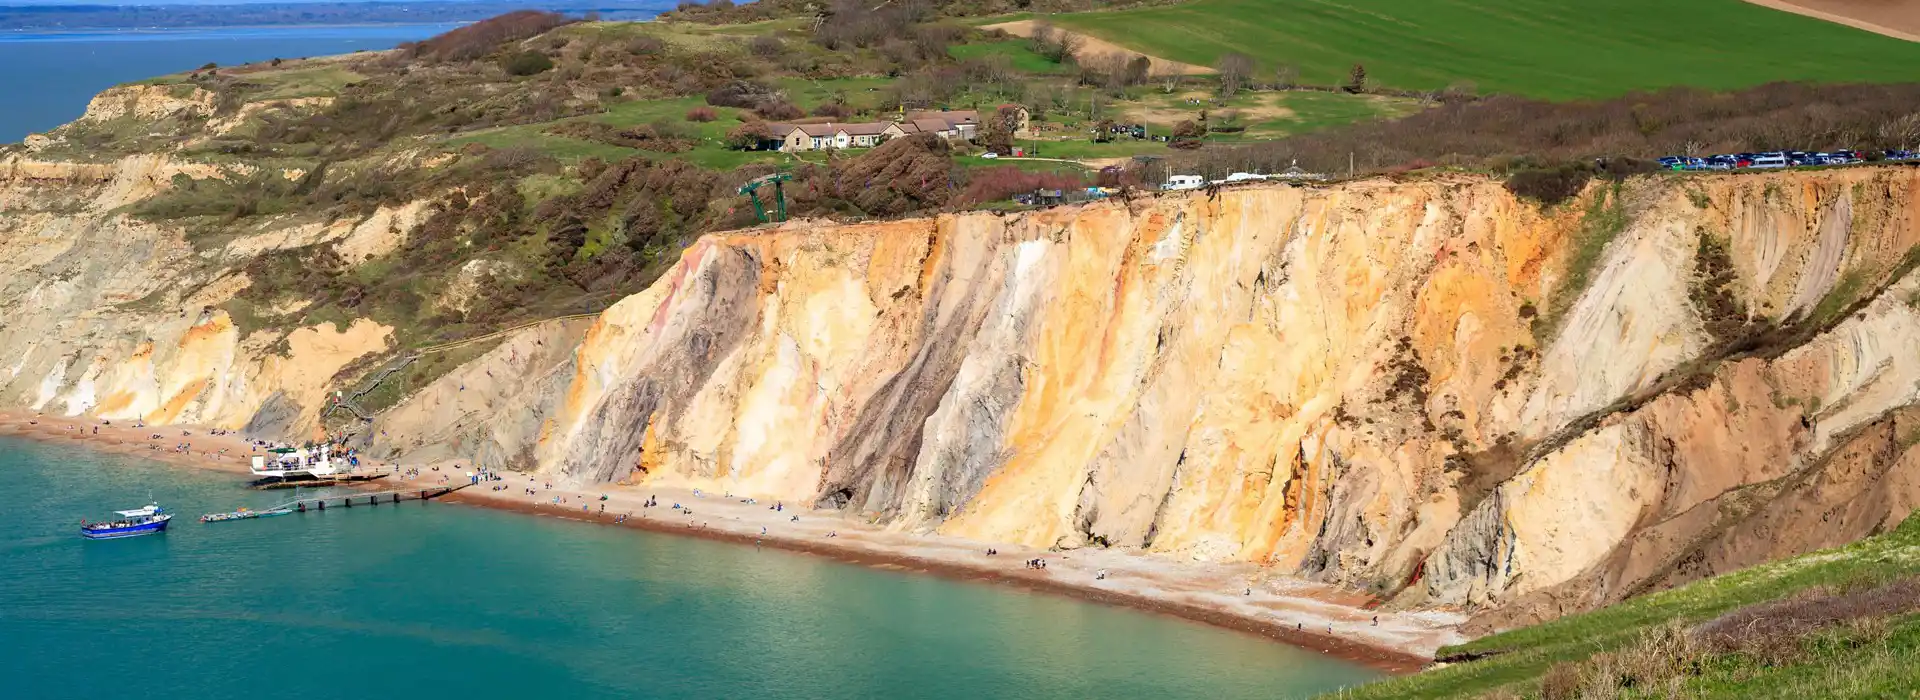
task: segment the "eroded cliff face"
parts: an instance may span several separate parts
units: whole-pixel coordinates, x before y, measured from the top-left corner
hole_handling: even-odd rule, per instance
[[[373,421],[368,449],[404,459],[463,457],[585,482],[628,481],[706,488],[841,508],[896,528],[1039,546],[1137,548],[1179,559],[1258,561],[1276,572],[1364,588],[1404,606],[1468,606],[1496,625],[1605,604],[1626,595],[1859,537],[1898,522],[1920,497],[1912,408],[1920,389],[1920,281],[1907,277],[1920,236],[1920,169],[1866,168],[1818,172],[1662,177],[1593,187],[1580,199],[1545,211],[1481,177],[1365,181],[1318,189],[1263,185],[1004,216],[981,213],[875,224],[805,224],[702,238],[661,281],[590,320],[521,329]],[[189,295],[151,307],[181,255],[216,260],[96,205],[65,214],[44,206],[0,215],[1,400],[44,410],[283,429],[306,425],[349,363],[384,351],[387,328],[323,326],[281,347],[239,336],[222,313],[180,315]],[[366,246],[339,223],[278,232],[330,237],[374,260],[417,212],[394,211]],[[0,203],[33,198],[33,180],[16,175],[0,188]],[[111,173],[95,176],[94,201],[124,183]]]
[[[1904,276],[1920,236],[1920,181],[1911,168],[1651,180],[1592,188],[1582,200],[1543,212],[1486,180],[1370,181],[1321,190],[1271,186],[1101,204],[1015,217],[975,214],[884,224],[807,227],[703,239],[666,280],[604,313],[582,344],[566,391],[536,448],[540,467],[586,480],[636,479],[846,507],[901,528],[1046,547],[1120,546],[1203,560],[1244,560],[1394,596],[1399,604],[1504,608],[1517,617],[1593,607],[1635,592],[1857,537],[1898,521],[1920,496],[1904,466],[1915,437],[1898,424],[1920,389],[1920,285]]]
[[[367,320],[306,325],[295,318],[282,329],[246,333],[227,312],[215,308],[252,283],[240,268],[259,255],[292,247],[329,244],[361,260],[388,249],[412,227],[419,205],[380,212],[364,220],[331,222],[284,221],[256,230],[235,231],[215,244],[194,245],[181,231],[129,217],[124,208],[166,189],[177,175],[204,180],[229,174],[219,167],[149,155],[96,164],[36,160],[18,155],[0,159],[0,405],[55,414],[257,429],[279,437],[319,436],[319,414],[340,370],[389,348],[393,330]]]

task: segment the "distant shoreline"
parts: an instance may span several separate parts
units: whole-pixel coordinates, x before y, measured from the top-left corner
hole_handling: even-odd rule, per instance
[[[510,472],[503,491],[467,490],[438,499],[456,504],[754,546],[765,546],[877,568],[925,573],[958,580],[1007,585],[1175,617],[1250,634],[1394,675],[1418,673],[1432,658],[1368,635],[1373,630],[1392,635],[1425,613],[1380,613],[1384,627],[1370,627],[1366,617],[1375,614],[1352,601],[1327,598],[1327,591],[1304,582],[1283,583],[1277,591],[1264,581],[1257,597],[1242,599],[1235,572],[1244,567],[1176,563],[1167,558],[1104,550],[1046,551],[939,536],[892,532],[832,513],[799,506],[774,514],[766,503],[743,505],[731,498],[670,487],[597,485],[590,489],[541,489],[540,498],[567,498],[564,506],[526,499],[523,491],[536,477]],[[213,437],[197,426],[150,426],[136,430],[119,424],[97,436],[63,427],[98,424],[95,418],[41,417],[0,409],[0,436],[60,442],[106,452],[133,455],[193,468],[246,474],[247,442],[237,435]],[[407,464],[429,470],[410,482],[393,476],[380,482],[383,489],[425,487],[465,477],[455,460],[434,466]],[[235,459],[216,461],[170,451],[143,449],[147,433],[163,435],[162,444],[184,440],[233,452]],[[693,518],[681,515],[666,506],[677,502],[700,508]],[[1024,569],[1019,562],[1038,557],[1050,562],[1045,570]],[[659,496],[659,508],[641,509],[637,505],[653,494]],[[803,525],[785,527],[788,515],[805,516]],[[996,558],[980,554],[987,545],[1003,550]],[[1094,577],[1101,569],[1114,572],[1107,582]],[[632,518],[615,523],[616,513],[635,512]],[[173,437],[185,429],[193,436]],[[573,511],[575,502],[589,508]]]
[[[289,31],[436,27],[441,26],[454,27],[472,24],[475,20],[446,22],[380,22],[336,24],[219,25],[141,28],[109,27],[90,28],[84,27],[53,29],[0,29],[0,41],[7,41],[14,37],[51,37],[142,36],[239,31]]]
[[[555,12],[574,17],[594,16],[617,21],[648,19],[673,8],[673,3],[662,0],[627,2],[596,0],[537,0],[533,2],[510,2],[506,0],[468,0],[456,3],[432,0],[355,2],[322,0],[315,2],[234,2],[218,4],[110,5],[0,5],[0,36],[10,32],[155,30],[176,29],[217,29],[233,27],[292,27],[443,24],[473,22],[514,11],[531,9]]]

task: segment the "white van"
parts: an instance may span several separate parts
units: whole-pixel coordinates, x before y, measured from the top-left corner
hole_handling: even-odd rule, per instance
[[[1186,190],[1200,188],[1206,184],[1205,177],[1198,175],[1173,175],[1162,186],[1163,190],[1170,191]]]
[[[1789,163],[1784,153],[1773,152],[1761,154],[1754,158],[1750,167],[1755,168],[1783,168],[1788,167]]]

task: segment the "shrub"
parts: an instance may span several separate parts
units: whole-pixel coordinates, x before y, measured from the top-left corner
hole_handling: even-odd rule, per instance
[[[735,80],[710,90],[705,98],[708,105],[751,109],[757,107],[760,103],[779,98],[779,92],[772,88],[749,80]]]
[[[1178,139],[1193,139],[1201,137],[1205,135],[1206,129],[1193,120],[1183,120],[1175,125],[1172,131],[1173,138]]]
[[[749,50],[753,55],[765,58],[776,58],[785,52],[787,46],[778,38],[771,35],[762,35],[754,38],[748,45]]]
[[[624,48],[629,54],[637,56],[648,56],[657,55],[663,52],[665,48],[664,42],[656,37],[641,34],[626,41]]]
[[[812,110],[812,115],[819,117],[829,117],[837,119],[846,119],[851,113],[851,109],[843,103],[835,102],[826,102],[818,105]]]
[[[769,100],[754,106],[754,111],[766,120],[789,120],[802,118],[806,114],[797,106],[784,100]]]
[[[1516,196],[1532,199],[1544,205],[1555,205],[1577,196],[1591,179],[1593,173],[1590,168],[1580,165],[1565,165],[1555,168],[1521,170],[1510,175],[1505,187]]]
[[[545,55],[536,51],[522,51],[507,55],[502,61],[502,67],[508,74],[516,76],[532,76],[550,70],[554,67],[552,60]]]
[[[715,121],[718,117],[717,111],[710,107],[696,107],[689,110],[685,115],[686,120],[692,122],[710,122]]]
[[[761,121],[749,121],[739,125],[728,132],[725,137],[725,142],[728,147],[737,150],[750,150],[758,148],[761,143],[775,138],[768,124]]]
[[[969,176],[966,188],[952,202],[963,206],[1005,200],[1016,194],[1031,192],[1041,189],[1077,190],[1087,186],[1086,181],[1078,176],[1059,173],[1037,173],[1024,171],[1014,166],[1001,166],[993,168],[973,171]]]

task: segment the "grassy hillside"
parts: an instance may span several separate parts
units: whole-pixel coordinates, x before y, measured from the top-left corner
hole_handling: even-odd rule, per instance
[[[1732,573],[1588,613],[1490,636],[1439,652],[1439,657],[1456,663],[1418,674],[1364,686],[1336,695],[1341,698],[1574,697],[1804,698],[1905,697],[1920,681],[1920,614],[1920,517],[1911,517],[1894,531],[1845,546]]]
[[[1482,92],[1504,92],[1553,99],[1602,97],[1679,84],[1726,90],[1780,80],[1892,82],[1912,79],[1920,60],[1920,45],[1733,0],[1613,0],[1603,3],[1572,3],[1555,0],[1350,0],[1334,3],[1307,0],[1196,0],[1178,5],[1126,11],[1057,15],[1052,21],[1158,57],[1211,66],[1224,54],[1238,52],[1255,58],[1264,72],[1282,64],[1297,66],[1304,81],[1338,85],[1355,63],[1363,63],[1373,84],[1403,89],[1437,89],[1471,80]]]

